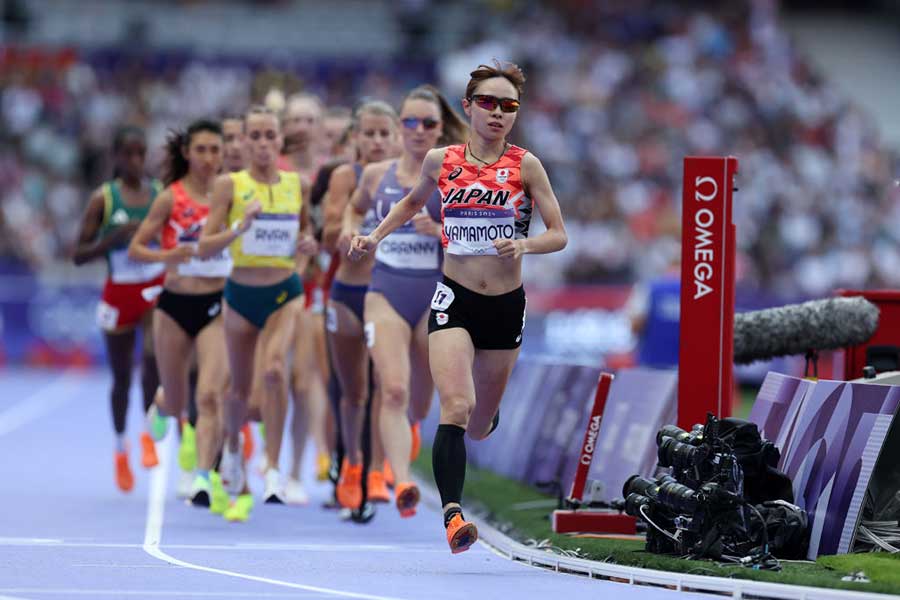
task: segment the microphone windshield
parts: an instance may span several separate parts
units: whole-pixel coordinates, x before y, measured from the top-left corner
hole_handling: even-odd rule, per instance
[[[878,327],[879,309],[865,298],[858,296],[825,299],[750,312],[736,314],[734,325],[734,362],[740,364],[782,356],[804,354],[811,350],[833,350],[864,343],[870,339]]]

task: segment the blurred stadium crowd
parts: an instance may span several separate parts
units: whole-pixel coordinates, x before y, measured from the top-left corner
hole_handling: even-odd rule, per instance
[[[830,85],[796,51],[778,21],[776,2],[722,3],[726,7],[700,10],[693,3],[647,2],[477,3],[466,43],[449,52],[423,58],[438,85],[451,96],[460,96],[470,69],[496,56],[520,63],[529,77],[515,141],[533,150],[547,165],[571,232],[568,251],[532,260],[527,274],[533,285],[573,283],[629,283],[664,271],[678,257],[682,158],[686,155],[727,154],[739,157],[740,169],[735,199],[740,284],[784,296],[827,295],[836,287],[900,286],[900,191],[894,180],[900,160],[883,146],[871,120]],[[66,261],[89,190],[110,174],[107,152],[113,129],[125,120],[146,126],[152,149],[149,164],[156,164],[166,130],[198,116],[236,113],[280,85],[287,93],[301,88],[319,94],[328,105],[350,105],[363,94],[396,101],[415,82],[380,63],[346,77],[330,77],[322,70],[290,74],[256,71],[251,63],[225,63],[207,58],[167,61],[162,50],[95,52],[7,45],[0,59],[0,255],[42,270]],[[405,17],[420,39],[439,25],[440,5],[421,1]]]

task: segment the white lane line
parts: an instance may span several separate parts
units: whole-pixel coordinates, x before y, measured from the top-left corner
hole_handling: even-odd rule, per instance
[[[157,452],[159,459],[159,465],[152,470],[149,490],[144,542],[142,548],[153,556],[152,550],[159,547],[162,531],[165,503],[167,480],[173,445],[174,435],[170,432],[161,443],[157,443]]]
[[[297,598],[297,595],[287,592],[225,592],[221,591],[215,592],[203,591],[191,592],[179,590],[114,590],[73,588],[63,589],[35,588],[12,588],[8,589],[0,589],[0,593],[26,593],[46,595],[82,596],[112,596],[116,597],[127,596],[144,596],[173,597],[177,598],[186,597],[244,598],[259,598],[263,597],[282,598]],[[29,600],[19,597],[0,595],[0,600]]]
[[[163,525],[168,468],[172,452],[174,435],[170,434],[158,447],[159,465],[152,471],[143,550],[155,558],[185,568],[274,585],[346,598],[356,598],[362,600],[402,600],[394,597],[351,592],[334,589],[302,584],[209,567],[188,562],[175,558],[161,550],[160,545]]]
[[[0,413],[0,437],[22,427],[57,408],[71,399],[76,395],[72,389],[66,389],[79,380],[71,372],[66,371],[51,383],[44,385],[10,408]]]

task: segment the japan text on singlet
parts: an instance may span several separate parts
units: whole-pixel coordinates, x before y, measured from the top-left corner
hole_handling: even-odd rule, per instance
[[[254,218],[249,229],[231,244],[230,249],[235,267],[271,267],[294,268],[302,202],[300,181],[298,173],[279,171],[279,182],[272,184],[256,181],[247,170],[230,174],[233,184],[233,197],[228,219],[229,227],[242,220],[247,206],[255,200],[259,200],[263,211]]]
[[[441,252],[439,240],[435,237],[417,232],[413,223],[409,221],[384,238],[376,248],[376,262],[394,269],[410,272],[439,271],[441,264]],[[410,190],[400,185],[396,176],[397,162],[395,161],[383,175],[373,199],[373,206],[376,226],[383,220],[395,204],[404,198]],[[440,196],[436,193],[427,202],[422,211],[436,221],[439,219]]]
[[[466,161],[464,144],[447,147],[438,182],[442,198],[442,244],[448,253],[458,255],[497,255],[493,242],[500,239],[518,239],[527,238],[532,214],[532,200],[526,196],[521,176],[521,162],[528,150],[510,145],[497,161],[489,165],[479,167]]]
[[[163,248],[169,249],[182,245],[197,247],[202,229],[205,224],[209,211],[209,205],[197,202],[189,194],[179,180],[169,186],[174,200],[169,218],[163,228],[161,238]],[[220,252],[207,258],[191,257],[189,261],[178,265],[177,270],[178,274],[184,276],[217,278],[229,276],[233,264],[229,252],[226,247]]]

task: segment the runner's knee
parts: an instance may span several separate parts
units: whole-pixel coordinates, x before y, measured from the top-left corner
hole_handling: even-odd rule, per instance
[[[381,401],[384,409],[394,411],[406,411],[409,403],[409,386],[401,381],[387,381],[382,383],[381,388]]]
[[[368,399],[368,395],[362,388],[355,390],[346,390],[341,397],[341,405],[350,409],[357,408],[364,408]]]
[[[280,356],[268,359],[263,375],[265,384],[267,388],[278,388],[287,384],[287,378],[284,358]]]
[[[475,403],[475,399],[463,394],[450,396],[441,399],[441,418],[442,422],[459,426],[465,428],[474,409]]]
[[[198,388],[196,395],[196,401],[198,413],[205,416],[214,416],[218,413],[217,392],[212,388]]]

